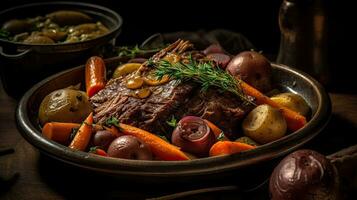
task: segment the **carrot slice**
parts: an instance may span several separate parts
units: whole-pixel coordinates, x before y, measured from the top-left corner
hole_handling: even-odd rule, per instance
[[[228,155],[237,153],[248,150],[254,149],[256,147],[243,143],[239,142],[225,141],[219,141],[213,145],[210,150],[209,153],[210,157],[211,156]]]
[[[120,131],[121,131],[125,134],[134,136],[140,139],[147,144],[150,148],[153,154],[162,160],[172,161],[177,160],[189,160],[189,157],[177,147],[171,144],[159,137],[153,134],[141,129],[128,125],[120,123],[119,122]]]
[[[205,119],[204,120],[207,124],[214,134],[216,138],[218,138],[222,136],[221,133],[223,133],[223,137],[222,140],[230,140],[224,135],[223,131],[214,124],[211,122]]]
[[[108,127],[104,126],[104,129],[110,131],[115,137],[119,137],[123,135],[124,134],[120,133],[118,129],[114,126]]]
[[[272,100],[256,89],[248,84],[242,81],[241,81],[240,85],[244,93],[251,96],[256,98],[256,103],[259,105],[263,104],[267,104],[271,106],[279,109],[282,113],[287,123],[288,130],[295,131],[301,128],[307,123],[306,118],[298,113],[280,105]]]
[[[70,142],[69,148],[84,151],[87,147],[92,135],[92,134],[93,114],[91,112],[89,115],[82,124],[79,129],[71,143]]]
[[[50,123],[46,123],[42,129],[42,134],[47,138],[57,142],[65,145],[68,141],[73,129],[78,129],[80,126],[80,124],[76,123],[72,123],[52,122],[48,122]]]
[[[106,69],[105,64],[102,58],[95,56],[88,58],[85,68],[85,75],[86,89],[88,97],[91,97],[99,91],[105,87],[106,77]]]

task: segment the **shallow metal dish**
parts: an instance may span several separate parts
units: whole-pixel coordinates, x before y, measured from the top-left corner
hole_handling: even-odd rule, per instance
[[[16,117],[19,128],[24,138],[44,153],[54,158],[79,167],[122,177],[145,180],[149,178],[153,180],[169,179],[180,180],[187,178],[198,180],[209,177],[219,176],[245,168],[250,167],[283,155],[299,147],[314,137],[324,128],[328,121],[331,113],[331,106],[329,97],[321,85],[308,75],[297,70],[281,65],[273,64],[273,75],[274,83],[286,90],[291,90],[300,94],[306,99],[312,110],[311,118],[305,127],[274,142],[259,147],[253,150],[233,155],[198,159],[189,161],[141,161],[101,157],[83,152],[75,151],[57,143],[42,137],[38,122],[37,114],[40,103],[44,97],[52,91],[61,88],[84,81],[84,65],[58,73],[42,81],[34,86],[24,95],[19,103],[16,113]],[[115,58],[106,61],[108,68],[117,66],[119,60]]]

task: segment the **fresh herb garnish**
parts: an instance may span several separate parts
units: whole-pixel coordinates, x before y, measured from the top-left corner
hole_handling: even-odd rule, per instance
[[[215,67],[213,63],[209,61],[203,62],[196,62],[190,55],[188,62],[182,63],[184,62],[171,63],[165,60],[161,60],[155,64],[156,72],[155,70],[156,75],[159,79],[166,75],[170,76],[172,78],[184,81],[193,81],[201,84],[201,90],[204,91],[211,87],[216,87],[221,90],[230,92],[234,94],[240,98],[244,103],[254,105],[256,104],[246,96],[243,92],[240,86],[240,81],[234,78],[234,77],[218,67]]]
[[[119,126],[119,121],[116,117],[112,116],[110,117],[107,119],[106,118],[105,124],[108,126],[113,126],[114,125],[115,126]]]
[[[147,64],[145,65],[149,66],[153,66],[154,64],[153,58],[151,57],[147,60]]]
[[[0,39],[3,39],[10,40],[10,32],[8,32],[8,31],[4,29],[0,29]]]
[[[217,140],[219,141],[223,141],[225,138],[224,132],[223,131],[218,135]]]
[[[119,47],[117,51],[118,51],[118,56],[121,57],[135,58],[136,57],[139,55],[143,54],[159,52],[158,51],[162,49],[160,48],[156,49],[152,49],[148,50],[139,48],[138,45],[136,45],[133,47],[123,46]]]
[[[105,121],[105,125],[109,127],[113,126],[117,127],[119,131],[123,131],[122,130],[120,126],[119,121],[116,117],[112,116],[110,117]]]
[[[97,149],[101,149],[100,148],[99,146],[92,146],[94,147],[90,147],[89,153],[96,153]]]
[[[168,142],[169,142],[167,138],[165,138],[167,137],[163,135],[159,135],[157,136],[164,140]]]
[[[167,120],[166,123],[170,126],[175,128],[177,125],[177,120],[174,116],[173,114],[171,118],[168,122]]]

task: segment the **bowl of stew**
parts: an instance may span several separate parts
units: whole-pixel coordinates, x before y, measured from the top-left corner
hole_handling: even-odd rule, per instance
[[[156,180],[171,179],[179,180],[190,179],[200,180],[209,177],[215,177],[260,165],[265,162],[282,156],[306,143],[319,133],[328,122],[331,112],[331,106],[329,97],[321,85],[307,74],[284,65],[269,62],[258,52],[243,52],[235,56],[222,56],[225,52],[190,51],[192,44],[188,41],[178,40],[149,58],[130,60],[119,57],[103,60],[98,57],[90,57],[85,64],[56,74],[45,79],[34,86],[22,97],[16,112],[16,119],[23,137],[42,152],[54,158],[72,165],[102,173],[139,180],[144,179]],[[60,98],[70,99],[70,92],[76,104],[67,103],[62,111],[55,109],[59,116],[47,108],[62,107],[52,103]],[[76,127],[65,133],[54,130],[58,122]],[[108,143],[101,143],[106,140],[100,137],[104,131],[113,136]],[[252,75],[242,76],[251,72],[243,67],[253,68],[254,79],[249,79]],[[298,100],[289,101],[291,96],[298,96]],[[297,102],[296,108],[285,103]],[[222,58],[228,58],[228,62],[221,62]],[[96,74],[101,74],[99,79],[93,78]],[[78,106],[73,109],[69,104]]]
[[[115,39],[119,34],[121,30],[123,21],[119,14],[108,8],[93,4],[73,2],[43,2],[22,5],[1,11],[0,28],[0,61],[2,65],[1,76],[5,90],[7,93],[16,97],[21,96],[30,86],[48,76],[65,69],[66,64],[78,65],[91,55],[100,54],[104,56],[109,56],[107,50],[114,45]]]

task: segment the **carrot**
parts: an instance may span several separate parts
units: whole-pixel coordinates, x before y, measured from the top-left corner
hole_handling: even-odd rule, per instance
[[[89,142],[91,138],[92,134],[93,115],[93,113],[90,113],[88,117],[85,120],[80,127],[71,143],[70,142],[69,148],[75,149],[83,151],[86,149]]]
[[[211,156],[228,155],[237,153],[248,150],[254,149],[256,147],[243,143],[239,142],[225,141],[219,141],[213,145],[210,150],[209,153],[210,157]]]
[[[107,127],[105,125],[104,129],[109,131],[116,137],[122,136],[123,134],[119,132],[119,131],[115,126]]]
[[[307,122],[305,117],[294,111],[282,106],[277,103],[273,101],[268,97],[263,94],[259,91],[248,84],[242,81],[240,85],[244,93],[251,96],[256,98],[256,103],[259,105],[263,104],[267,104],[271,106],[279,109],[282,113],[287,123],[288,130],[295,131],[303,127]]]
[[[120,130],[125,134],[134,136],[140,139],[147,144],[150,148],[153,154],[162,160],[166,160],[170,161],[177,160],[189,160],[189,157],[177,147],[171,144],[159,137],[153,134],[141,129],[128,125],[120,123],[119,124]]]
[[[78,129],[80,126],[81,125],[76,123],[72,123],[52,122],[48,122],[50,123],[46,123],[42,129],[42,134],[47,138],[57,142],[65,145],[68,141],[73,129]]]
[[[100,149],[96,149],[95,154],[103,156],[107,156],[107,154],[104,150]]]
[[[221,139],[226,140],[230,140],[224,135],[223,131],[214,124],[211,122],[205,119],[204,120],[207,124],[214,134],[216,138],[222,137],[221,133],[223,133],[223,138]]]
[[[98,154],[96,155],[104,156],[108,156],[105,150],[101,149],[97,147],[91,147],[89,151],[89,153]]]
[[[85,75],[86,89],[88,97],[91,97],[99,91],[105,87],[106,75],[106,69],[105,64],[102,58],[95,56],[88,58],[85,68]]]

